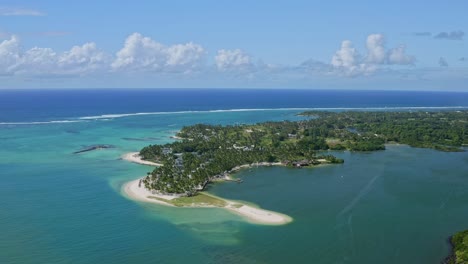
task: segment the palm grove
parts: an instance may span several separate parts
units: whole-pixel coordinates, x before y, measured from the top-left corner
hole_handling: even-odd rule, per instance
[[[143,159],[164,164],[150,173],[142,180],[147,188],[163,193],[177,193],[190,196],[201,190],[213,180],[223,177],[238,166],[246,164],[269,164],[276,163],[294,167],[311,166],[323,163],[340,163],[344,161],[329,154],[323,154],[327,150],[371,151],[384,150],[386,143],[401,143],[416,147],[431,148],[444,151],[463,151],[463,146],[468,145],[468,111],[413,112],[301,112],[306,120],[298,121],[267,122],[251,125],[226,126],[199,124],[182,128],[178,135],[182,140],[163,145],[150,145],[139,151]]]

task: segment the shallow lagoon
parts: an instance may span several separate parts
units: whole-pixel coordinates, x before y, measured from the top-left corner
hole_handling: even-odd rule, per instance
[[[244,170],[236,175],[244,180],[243,184],[223,183],[211,186],[209,191],[225,198],[248,201],[259,205],[263,208],[289,214],[295,221],[286,226],[263,226],[247,223],[240,217],[221,209],[169,208],[157,205],[137,203],[125,198],[120,190],[123,183],[146,174],[152,168],[125,162],[118,158],[124,153],[137,150],[148,144],[158,144],[171,141],[170,137],[182,126],[202,122],[226,124],[259,122],[269,120],[297,119],[294,111],[198,113],[125,117],[112,119],[89,120],[84,122],[36,125],[10,125],[0,127],[0,175],[2,182],[0,189],[1,208],[0,213],[0,263],[156,263],[180,263],[189,260],[193,263],[282,263],[286,262],[347,263],[437,263],[448,254],[447,237],[456,231],[468,228],[468,153],[446,153],[403,146],[389,146],[386,151],[367,153],[336,153],[345,159],[345,164],[319,167],[311,169],[291,169],[278,167]],[[109,144],[116,147],[74,155],[73,151],[95,144]]]

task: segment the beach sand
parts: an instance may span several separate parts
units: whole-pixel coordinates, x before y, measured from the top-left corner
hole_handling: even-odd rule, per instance
[[[284,214],[279,213],[262,209],[243,204],[242,206],[238,208],[232,206],[233,202],[227,201],[229,205],[224,208],[235,213],[245,218],[249,221],[255,223],[267,225],[282,225],[287,223],[292,222],[292,218]],[[239,204],[238,202],[234,204]]]
[[[142,165],[155,166],[159,167],[163,165],[162,164],[144,160],[142,160],[140,154],[139,156],[139,152],[129,152],[131,153],[127,153],[122,156],[122,159],[135,163],[142,164]]]
[[[258,208],[235,201],[226,200],[216,196],[214,198],[221,199],[227,203],[224,207],[220,207],[212,205],[195,205],[189,207],[213,207],[222,208],[239,215],[245,218],[247,221],[258,224],[271,225],[281,225],[286,224],[292,221],[292,218],[286,215],[279,213]],[[122,186],[122,191],[130,198],[137,201],[155,203],[167,206],[175,206],[170,203],[172,199],[178,198],[178,196],[166,195],[153,193],[145,188],[143,185],[139,186],[140,178],[126,183]],[[159,199],[167,200],[168,202],[165,202]],[[204,193],[206,195],[212,195]],[[156,198],[149,198],[154,197]]]
[[[245,218],[250,222],[267,225],[282,225],[287,223],[292,222],[292,218],[284,214],[259,208],[249,205],[247,205],[237,201],[233,201],[225,199],[215,196],[216,198],[221,199],[227,203],[227,204],[224,208]],[[205,193],[206,196],[210,194]]]
[[[178,198],[178,196],[166,195],[159,194],[153,193],[147,189],[145,188],[143,182],[140,187],[139,185],[140,179],[138,179],[127,183],[123,185],[122,190],[129,198],[140,201],[145,202],[150,202],[157,203],[169,206],[175,206],[171,204],[170,203],[159,200],[152,198],[148,198],[151,197],[155,197],[161,199],[167,200],[169,201],[173,199]]]

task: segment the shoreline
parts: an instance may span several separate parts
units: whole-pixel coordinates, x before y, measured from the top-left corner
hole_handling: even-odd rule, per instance
[[[139,152],[130,152],[121,156],[122,159],[128,161],[139,164],[158,167],[162,166],[162,164],[144,160],[142,160],[141,155],[140,157]]]
[[[175,207],[175,206],[167,202],[162,201],[160,200],[149,198],[150,197],[155,197],[169,201],[177,197],[174,196],[174,197],[166,195],[159,194],[155,194],[150,191],[144,187],[139,187],[139,183],[141,179],[137,179],[129,182],[126,182],[122,187],[122,191],[130,198],[134,200],[145,202],[151,202],[160,204],[168,206],[172,206]]]
[[[238,202],[225,199],[204,192],[203,195],[218,199],[226,203],[224,206],[220,206],[207,204],[193,204],[189,206],[176,206],[171,204],[171,200],[179,198],[178,196],[160,194],[154,193],[148,190],[143,186],[139,186],[140,179],[134,180],[124,184],[121,189],[124,194],[129,198],[137,201],[153,203],[166,206],[192,208],[218,208],[225,209],[242,217],[252,223],[267,225],[283,225],[292,222],[293,219],[287,215],[255,207]]]
[[[221,198],[205,192],[203,192],[203,195],[223,201],[224,206],[205,204],[193,204],[189,206],[182,206],[188,208],[220,208],[225,209],[244,218],[249,222],[258,224],[269,225],[283,225],[289,223],[293,220],[290,216],[276,212],[254,207],[250,205]],[[182,197],[179,195],[169,195],[152,192],[145,188],[143,184],[140,185],[140,178],[126,183],[121,186],[121,191],[129,198],[136,201],[154,203],[165,206],[178,207],[171,203],[171,200]],[[131,152],[122,155],[122,159],[131,162],[144,165],[153,166],[162,166],[162,164],[142,160],[138,152]],[[230,171],[228,175],[224,175],[224,179],[218,177],[217,181],[232,181],[230,174],[239,170],[252,167],[252,164],[248,164],[235,167]],[[281,163],[257,163],[258,166],[276,166],[281,165]]]

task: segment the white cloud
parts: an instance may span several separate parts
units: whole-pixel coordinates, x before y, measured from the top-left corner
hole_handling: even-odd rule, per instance
[[[218,69],[222,71],[231,70],[244,70],[248,69],[253,66],[251,57],[240,49],[230,50],[220,49],[222,50],[218,50],[217,54],[215,57],[215,63]]]
[[[68,51],[62,54],[58,58],[58,62],[59,68],[68,72],[83,74],[82,73],[94,72],[98,70],[107,68],[107,65],[109,61],[109,57],[103,52],[99,50],[94,42],[86,43],[81,46],[74,46]]]
[[[44,75],[79,75],[88,73],[92,73],[105,68],[108,61],[107,56],[97,48],[95,43],[87,43],[81,46],[74,46],[68,51],[62,53],[58,53],[49,48],[43,48],[35,47],[25,51],[21,50],[20,41],[16,36],[12,36],[11,38],[0,43],[0,73],[4,75],[25,75],[29,76]]]
[[[407,55],[405,49],[406,49],[404,45],[400,45],[399,47],[392,49],[388,52],[388,62],[389,64],[408,65],[414,64],[415,60],[415,56]]]
[[[360,74],[367,74],[374,71],[374,66],[362,63],[363,59],[358,52],[353,46],[352,42],[348,40],[343,41],[339,50],[333,56],[331,61],[331,65],[344,74],[350,76],[354,76]]]
[[[382,72],[390,70],[396,65],[412,65],[416,61],[415,57],[407,54],[404,45],[386,51],[384,35],[378,34],[370,34],[366,40],[366,53],[360,53],[349,40],[344,40],[328,64],[313,60],[309,60],[298,66],[274,65],[258,62],[254,63],[252,57],[240,49],[222,49],[218,50],[211,65],[203,64],[206,53],[202,46],[191,42],[183,44],[165,45],[155,41],[138,33],[134,33],[127,37],[123,46],[115,55],[108,55],[97,48],[96,44],[92,42],[72,47],[69,51],[61,52],[48,48],[35,47],[23,51],[19,38],[14,35],[0,43],[0,75],[16,75],[28,77],[67,76],[80,76],[101,73],[118,74],[128,72],[163,73],[157,76],[162,76],[166,73],[174,73],[183,74],[195,71],[197,74],[218,75],[223,78],[229,75],[244,78],[252,78],[258,76],[274,79],[280,76],[301,76],[313,74],[315,76],[331,76],[338,75],[351,76],[370,75],[378,70]],[[211,71],[213,63],[219,73]]]
[[[0,43],[0,74],[2,75],[9,74],[11,70],[11,68],[15,66],[18,62],[20,58],[20,47],[18,38],[15,36],[13,36],[9,39],[5,40]]]
[[[111,66],[115,70],[148,71],[186,71],[196,68],[200,63],[205,53],[204,49],[200,45],[192,43],[180,44],[170,46],[166,46],[151,39],[151,38],[142,36],[140,33],[135,33],[127,37],[123,48],[117,52],[116,57]]]
[[[382,34],[372,34],[367,37],[366,45],[368,53],[366,60],[367,62],[377,64],[381,64],[385,63],[386,57],[384,42],[385,42],[384,37]]]
[[[52,71],[53,72],[57,72],[58,68],[57,61],[57,53],[49,48],[41,48],[35,47],[25,52],[18,54],[19,58],[17,62],[11,69],[12,73],[16,74],[25,75],[33,75],[48,74],[53,75]]]
[[[193,65],[199,62],[205,52],[203,48],[199,45],[198,45],[191,42],[186,44],[179,44],[171,46],[167,48],[168,57],[167,61],[167,65],[171,66],[186,65]]]
[[[403,65],[407,65],[414,64],[415,60],[414,56],[406,55],[405,46],[402,45],[386,52],[385,47],[385,40],[383,34],[372,34],[367,37],[366,43],[367,53],[365,57],[360,56],[359,52],[354,48],[352,42],[348,40],[343,41],[339,50],[332,56],[331,65],[340,73],[350,76],[354,76],[363,74],[368,75],[378,70],[381,66],[394,64]]]
[[[45,16],[46,14],[40,11],[34,10],[32,9],[16,8],[0,7],[0,16]]]
[[[0,75],[8,75],[39,76],[64,75],[76,75],[91,74],[99,72],[106,72],[112,70],[135,71],[154,71],[177,72],[186,72],[194,69],[198,67],[205,52],[201,46],[193,43],[181,44],[169,46],[165,46],[135,32],[126,39],[124,47],[116,54],[114,59],[98,49],[95,43],[86,43],[81,46],[75,46],[65,52],[57,52],[52,49],[35,47],[28,50],[22,50],[18,37],[14,36],[0,43]]]
[[[351,41],[347,40],[346,40],[342,42],[341,47],[335,54],[332,58],[331,64],[336,67],[339,67],[350,68],[354,67],[359,59],[359,55],[357,51],[353,46]]]

